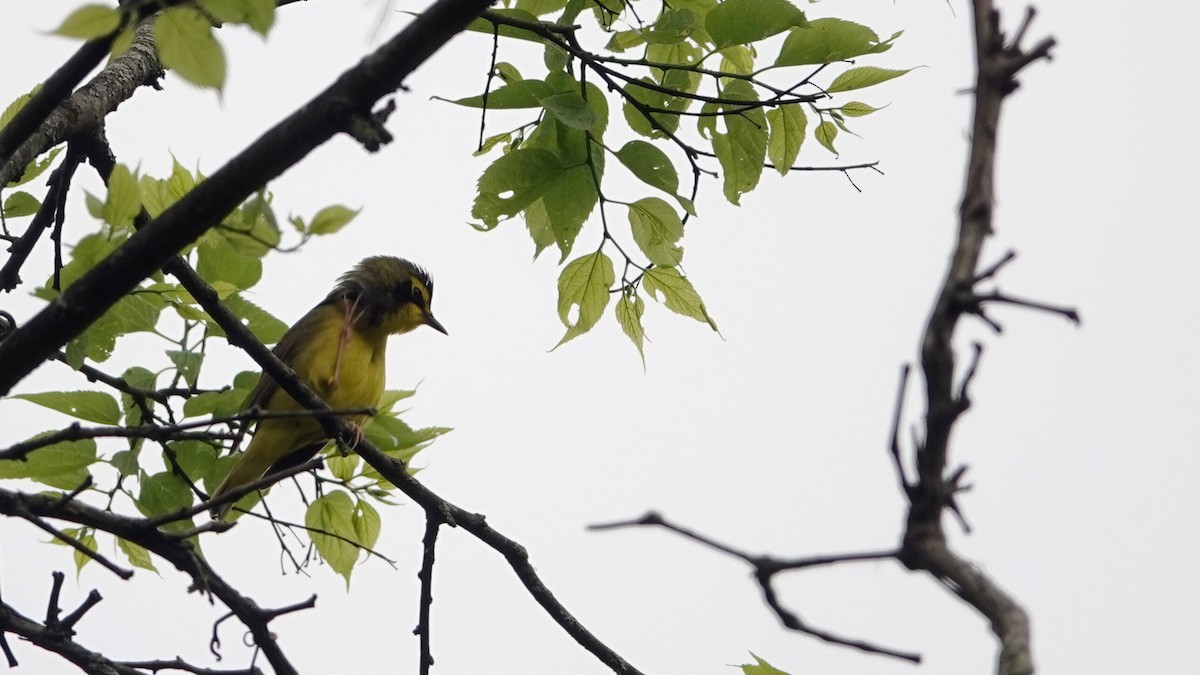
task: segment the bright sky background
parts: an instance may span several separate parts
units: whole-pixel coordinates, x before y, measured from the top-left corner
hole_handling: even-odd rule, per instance
[[[754,652],[791,673],[954,674],[993,672],[995,644],[983,620],[928,578],[886,562],[791,574],[779,585],[789,606],[817,627],[924,654],[920,668],[827,645],[777,627],[742,564],[658,530],[586,533],[588,523],[635,517],[651,508],[738,547],[787,557],[894,547],[905,511],[885,448],[899,368],[915,358],[917,340],[948,257],[967,146],[972,65],[968,10],[963,2],[844,2],[803,5],[810,17],[837,16],[905,35],[876,65],[926,68],[852,97],[889,109],[851,124],[862,140],[842,136],[837,161],[809,139],[799,163],[821,165],[879,159],[885,175],[856,172],[857,193],[841,174],[768,175],[740,209],[723,202],[718,181],[706,180],[685,240],[685,266],[723,334],[649,306],[646,370],[609,312],[596,330],[558,350],[553,251],[531,265],[532,244],[518,221],[483,235],[467,226],[475,179],[488,160],[471,158],[478,132],[478,112],[428,99],[480,93],[491,42],[479,35],[459,36],[413,77],[389,125],[397,140],[375,156],[340,137],[271,186],[279,212],[307,215],[334,201],[364,210],[337,238],[271,257],[253,300],[290,323],[324,295],[338,275],[367,254],[396,253],[429,267],[437,282],[434,309],[451,336],[424,329],[391,342],[389,386],[420,389],[407,420],[456,428],[420,457],[427,485],[526,545],[545,582],[588,628],[647,674],[731,673]],[[953,460],[970,465],[971,492],[961,502],[976,531],[968,537],[947,523],[956,548],[990,573],[1032,612],[1037,663],[1045,673],[1179,673],[1200,671],[1200,551],[1197,547],[1200,377],[1196,214],[1191,199],[1200,147],[1190,113],[1200,102],[1179,61],[1200,20],[1200,5],[1170,0],[1139,7],[1081,2],[1042,3],[1030,37],[1057,36],[1054,61],[1029,68],[1002,116],[996,235],[984,251],[989,262],[1013,247],[1020,256],[999,278],[1006,293],[1081,308],[1084,325],[1021,309],[995,308],[1003,337],[967,319],[958,344],[981,338],[986,346],[970,412],[955,431]],[[222,30],[230,61],[230,83],[221,99],[167,76],[162,94],[144,89],[109,119],[108,134],[119,160],[161,177],[174,157],[209,174],[408,21],[379,3],[314,0],[285,7],[267,45],[245,30]],[[421,511],[408,504],[386,509],[380,550],[398,561],[398,570],[372,560],[356,570],[350,590],[326,567],[282,576],[279,550],[268,526],[249,521],[204,544],[213,566],[263,606],[283,606],[318,594],[317,608],[271,624],[301,672],[415,672]],[[438,673],[605,673],[606,669],[565,635],[531,600],[500,557],[463,532],[443,531],[435,573],[434,654]],[[186,592],[186,578],[140,572],[126,584],[92,564],[63,593],[69,611],[95,586],[106,598],[78,625],[78,642],[121,659],[183,658],[205,664],[210,626],[225,610]],[[76,45],[48,34],[72,4],[24,2],[3,9],[0,97],[6,103],[51,73]],[[4,600],[30,616],[43,618],[52,569],[71,570],[70,554],[24,523],[0,522],[0,582]],[[6,444],[64,423],[28,403],[0,402]],[[206,362],[202,386],[221,387],[251,359],[231,352]],[[61,365],[48,365],[20,385],[26,392],[80,387]],[[77,672],[65,662],[13,641],[25,673]],[[228,668],[247,664],[240,631],[230,624],[221,631]],[[0,303],[22,321],[39,307],[25,287]],[[300,518],[295,492],[283,486],[270,495],[278,514]],[[68,239],[88,231],[78,191]],[[24,278],[39,279],[50,267],[44,244]],[[116,374],[150,351],[121,355],[103,368]],[[599,241],[595,222],[578,239],[581,253]],[[907,409],[910,426],[921,412],[914,380]],[[1023,5],[1006,3],[1008,26],[1015,26]],[[91,170],[80,170],[88,190],[100,192]]]

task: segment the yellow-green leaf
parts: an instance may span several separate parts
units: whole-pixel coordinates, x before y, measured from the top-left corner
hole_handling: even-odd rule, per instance
[[[788,0],[725,0],[707,12],[704,23],[706,30],[718,48],[739,44],[745,44],[764,39],[793,27],[806,25],[805,14]]]
[[[261,35],[266,36],[274,22],[276,6],[274,0],[200,0],[201,6],[215,18],[221,22],[240,23],[246,24]]]
[[[361,210],[354,210],[342,205],[332,205],[323,208],[314,216],[309,227],[309,232],[318,235],[323,235],[336,233],[357,216]]]
[[[97,445],[93,438],[76,441],[67,441],[40,448],[28,454],[24,460],[0,460],[0,479],[27,478],[64,490],[74,490],[88,478],[87,467],[97,461],[96,449]],[[34,439],[42,437],[51,432],[36,435]]]
[[[366,548],[373,548],[378,540],[381,528],[381,516],[375,508],[365,501],[361,499],[357,501],[357,506],[352,519],[355,532],[355,540],[362,546]]]
[[[855,101],[844,104],[840,107],[840,111],[847,117],[861,117],[871,114],[879,109],[862,102]]]
[[[814,134],[817,141],[824,147],[836,155],[838,154],[832,142],[836,139],[838,132],[838,128],[833,122],[823,121],[817,128]]]
[[[137,177],[124,164],[116,164],[109,178],[107,194],[102,210],[103,220],[116,228],[124,228],[131,227],[134,218],[142,209],[140,184]]]
[[[12,395],[12,398],[22,399],[72,416],[82,420],[101,424],[114,425],[120,421],[121,415],[119,406],[115,398],[105,392],[91,391],[73,391],[71,392],[50,392]]]
[[[352,569],[359,556],[360,549],[353,542],[357,535],[353,520],[355,509],[351,498],[347,492],[340,490],[332,490],[312,502],[305,513],[305,525],[312,530],[319,530],[330,534],[313,531],[309,533],[318,553],[330,566],[336,572],[344,577],[348,588]],[[348,541],[329,535],[335,534],[350,540]]]
[[[121,25],[121,14],[117,9],[106,5],[96,4],[87,4],[70,13],[54,32],[67,37],[90,40],[105,36],[114,31]]]
[[[868,87],[902,76],[913,69],[898,70],[881,68],[872,66],[863,66],[848,69],[837,77],[825,90],[830,93],[834,93]]]
[[[650,261],[656,265],[670,267],[678,265],[682,261],[683,250],[676,244],[683,235],[683,224],[677,212],[664,200],[654,197],[639,200],[629,205],[629,219],[634,240]]]
[[[27,216],[36,213],[41,203],[34,197],[27,192],[17,191],[10,194],[5,200],[3,206],[3,214],[5,218],[15,218]]]
[[[756,664],[744,664],[739,667],[743,670],[743,675],[790,675],[784,671],[778,669],[751,652],[752,657],[756,660]]]
[[[677,313],[707,323],[715,332],[717,328],[714,320],[710,317],[700,297],[689,280],[675,268],[667,267],[648,268],[643,277],[643,289],[654,299],[664,303],[668,309]]]
[[[768,157],[781,176],[786,175],[795,161],[804,140],[806,132],[807,116],[799,103],[772,109],[765,114],[770,128],[767,151]]]
[[[643,325],[641,320],[645,310],[645,304],[640,296],[627,292],[623,292],[615,308],[616,317],[623,331],[633,343],[637,349],[644,365],[645,361],[643,347],[645,336]]]
[[[576,259],[564,267],[558,282],[558,310],[560,318],[567,331],[555,348],[588,331],[596,324],[609,300],[609,289],[615,281],[615,273],[611,259],[600,250]],[[572,319],[573,309],[576,315]]]
[[[177,6],[161,13],[154,21],[154,35],[162,64],[196,86],[222,90],[226,75],[226,62],[223,49],[214,37],[212,27],[208,19],[197,9],[186,6]]]
[[[137,544],[118,537],[117,542],[119,548],[126,556],[131,565],[136,567],[153,571],[157,573],[157,569],[154,566],[148,550]]]

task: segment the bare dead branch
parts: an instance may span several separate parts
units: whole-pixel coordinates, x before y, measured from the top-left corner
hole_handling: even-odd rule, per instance
[[[972,0],[976,50],[977,78],[974,90],[975,103],[966,183],[959,213],[959,231],[949,268],[923,335],[921,353],[926,389],[925,435],[916,455],[917,481],[909,492],[910,507],[899,560],[911,569],[925,571],[951,589],[988,619],[1001,646],[997,670],[1000,675],[1032,675],[1034,669],[1031,652],[1029,619],[1024,609],[977,567],[955,554],[949,547],[942,524],[942,514],[947,509],[968,527],[954,496],[967,488],[960,485],[965,465],[946,477],[951,429],[968,406],[968,386],[975,376],[980,347],[957,390],[954,385],[955,357],[952,342],[959,317],[974,313],[999,333],[1002,327],[983,312],[982,300],[1001,301],[996,297],[974,295],[974,285],[993,276],[1014,257],[1011,252],[989,268],[978,269],[983,244],[993,230],[994,179],[997,132],[1002,103],[1017,87],[1016,75],[1026,66],[1048,56],[1054,40],[1048,37],[1026,52],[1019,45],[1034,14],[1029,9],[1014,39],[1008,42],[1000,28],[1000,17],[991,0]],[[1038,309],[1057,312],[1077,320],[1073,310],[1037,305]]]
[[[422,563],[418,575],[421,585],[418,625],[413,632],[418,635],[420,643],[419,671],[420,675],[428,675],[434,663],[431,647],[431,611],[433,598],[432,585],[437,539],[440,527],[444,524],[434,513],[427,513],[425,533],[422,542],[423,550]]]
[[[659,513],[652,511],[636,519],[589,525],[588,530],[599,531],[647,526],[658,526],[713,549],[742,560],[753,567],[754,576],[762,591],[766,604],[779,618],[786,628],[809,635],[826,642],[862,651],[919,663],[922,659],[919,654],[891,649],[860,640],[841,637],[828,631],[810,626],[782,604],[774,590],[773,579],[779,572],[851,562],[874,561],[895,559],[900,551],[895,550],[814,556],[790,559],[778,559],[770,556],[754,555],[667,520]]]

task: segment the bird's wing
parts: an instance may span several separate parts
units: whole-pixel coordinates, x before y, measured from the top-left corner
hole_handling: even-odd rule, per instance
[[[292,326],[288,329],[272,351],[283,363],[293,368],[302,345],[312,338],[312,334],[319,326],[319,313],[326,304],[322,303],[311,310]],[[265,410],[272,397],[279,389],[278,383],[264,371],[254,388],[248,396],[243,405],[243,410],[248,410],[256,406]]]

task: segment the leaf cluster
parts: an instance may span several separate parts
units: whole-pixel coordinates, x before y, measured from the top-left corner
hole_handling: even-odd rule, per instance
[[[231,469],[237,457],[231,453],[254,421],[242,408],[258,377],[254,372],[240,372],[227,387],[204,388],[206,355],[225,341],[225,333],[184,288],[159,274],[145,281],[66,346],[59,359],[108,390],[53,391],[12,396],[71,417],[75,422],[59,432],[46,431],[0,452],[0,479],[27,479],[56,489],[98,495],[112,510],[128,505],[147,518],[169,518],[204,501]],[[358,211],[335,203],[308,217],[288,216],[290,234],[280,227],[271,194],[265,188],[228,215],[183,255],[240,320],[266,345],[278,341],[288,326],[245,296],[262,278],[263,258],[290,237],[297,239],[289,248],[301,247],[314,237],[334,234],[354,219]],[[316,475],[305,519],[315,555],[348,580],[359,554],[375,545],[381,521],[371,502],[390,503],[395,487],[357,459],[330,446],[325,452],[331,477]],[[82,237],[68,253],[61,268],[33,292],[48,301],[70,287],[80,276],[133,235],[139,219],[158,215],[206,178],[175,161],[170,174],[161,178],[137,172],[119,163],[112,169],[104,195],[84,195],[88,211],[96,222],[94,231]],[[405,462],[449,429],[439,427],[413,430],[394,407],[414,392],[389,391],[363,433],[379,448]],[[145,348],[145,339],[159,342],[162,356],[156,364],[152,355],[116,376],[102,372],[101,367],[120,351],[155,353]],[[155,569],[148,553],[135,543],[115,538],[116,549],[135,567]],[[97,546],[97,531],[87,528],[63,533],[94,552]],[[162,529],[187,534],[197,528],[191,517],[170,519]],[[33,164],[27,174],[41,173],[60,149]],[[238,503],[249,511],[260,499],[256,492]],[[80,568],[92,559],[75,549],[75,561]],[[15,224],[29,213],[9,213]]]
[[[645,297],[716,329],[716,325],[682,267],[685,224],[697,214],[695,203],[702,174],[721,175],[723,196],[734,205],[757,186],[765,167],[785,175],[792,169],[808,135],[833,154],[838,131],[849,131],[846,119],[868,115],[878,108],[855,100],[828,106],[835,94],[874,86],[908,71],[856,65],[850,60],[885,53],[901,33],[882,39],[866,26],[836,18],[812,19],[788,0],[682,0],[663,5],[654,17],[645,17],[631,4],[589,0],[518,0],[507,7],[486,13],[468,29],[493,36],[496,53],[540,47],[542,62],[531,71],[495,57],[483,93],[450,102],[482,110],[485,126],[499,114],[525,120],[513,129],[480,138],[478,155],[501,152],[481,174],[472,213],[477,229],[487,231],[514,217],[522,218],[534,243],[534,258],[553,245],[560,253],[558,314],[566,329],[559,346],[595,327],[614,295],[617,321],[643,357]],[[594,249],[567,262],[582,232],[598,210],[600,237]],[[620,198],[632,179],[651,194]],[[628,229],[618,227],[611,211],[624,211]],[[614,157],[622,170],[614,179],[606,169]],[[691,172],[691,186],[684,186],[680,176]],[[618,277],[613,256],[623,263]]]

